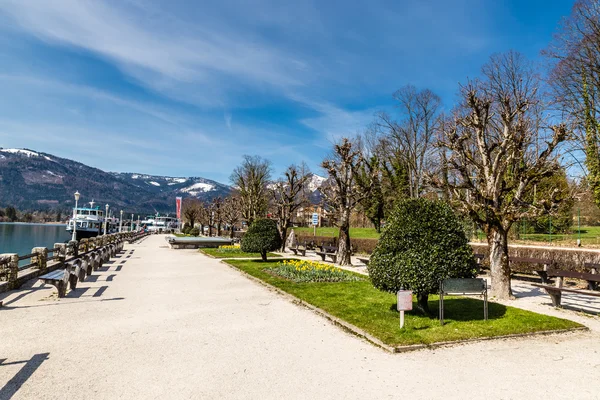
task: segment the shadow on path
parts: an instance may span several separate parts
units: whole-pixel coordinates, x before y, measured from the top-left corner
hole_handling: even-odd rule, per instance
[[[0,390],[0,399],[5,400],[11,399],[15,393],[19,390],[22,385],[26,382],[48,357],[49,353],[41,353],[34,355],[31,359],[24,361],[19,361],[8,363],[4,363],[5,359],[0,360],[0,367],[7,365],[21,364],[24,363],[23,367],[16,373],[14,377],[7,382]]]

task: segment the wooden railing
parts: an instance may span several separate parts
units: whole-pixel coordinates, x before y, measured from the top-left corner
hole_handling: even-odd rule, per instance
[[[67,243],[56,243],[53,248],[49,249],[44,247],[34,247],[30,254],[21,255],[14,253],[10,253],[0,254],[0,292],[17,288],[25,281],[19,278],[19,275],[25,275],[29,279],[62,267],[65,262],[72,261],[90,252],[95,251],[114,244],[119,244],[125,242],[134,242],[148,235],[148,233],[142,231],[140,232],[126,232],[104,235],[78,241],[70,241]]]

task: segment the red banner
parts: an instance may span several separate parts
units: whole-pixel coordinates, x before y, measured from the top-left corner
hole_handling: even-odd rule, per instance
[[[181,211],[182,201],[182,197],[176,197],[176,210],[177,218],[180,219],[181,219]]]

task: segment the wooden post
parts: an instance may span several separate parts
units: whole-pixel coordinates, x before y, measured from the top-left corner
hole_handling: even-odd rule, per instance
[[[47,266],[48,251],[47,248],[43,247],[34,247],[32,250],[32,254],[37,254],[36,256],[32,257],[32,262],[37,263],[36,268],[41,269],[45,269]]]

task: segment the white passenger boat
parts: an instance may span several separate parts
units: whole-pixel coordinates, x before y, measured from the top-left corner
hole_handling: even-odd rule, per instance
[[[145,229],[152,233],[157,233],[170,232],[178,229],[179,223],[178,219],[174,217],[166,216],[161,216],[158,214],[155,216],[149,216],[145,219],[140,222],[142,229]]]
[[[66,230],[72,234],[74,221],[76,224],[76,240],[97,236],[103,232],[104,216],[104,211],[98,206],[94,206],[94,201],[91,201],[89,207],[79,207],[74,210],[74,216],[68,222]]]

